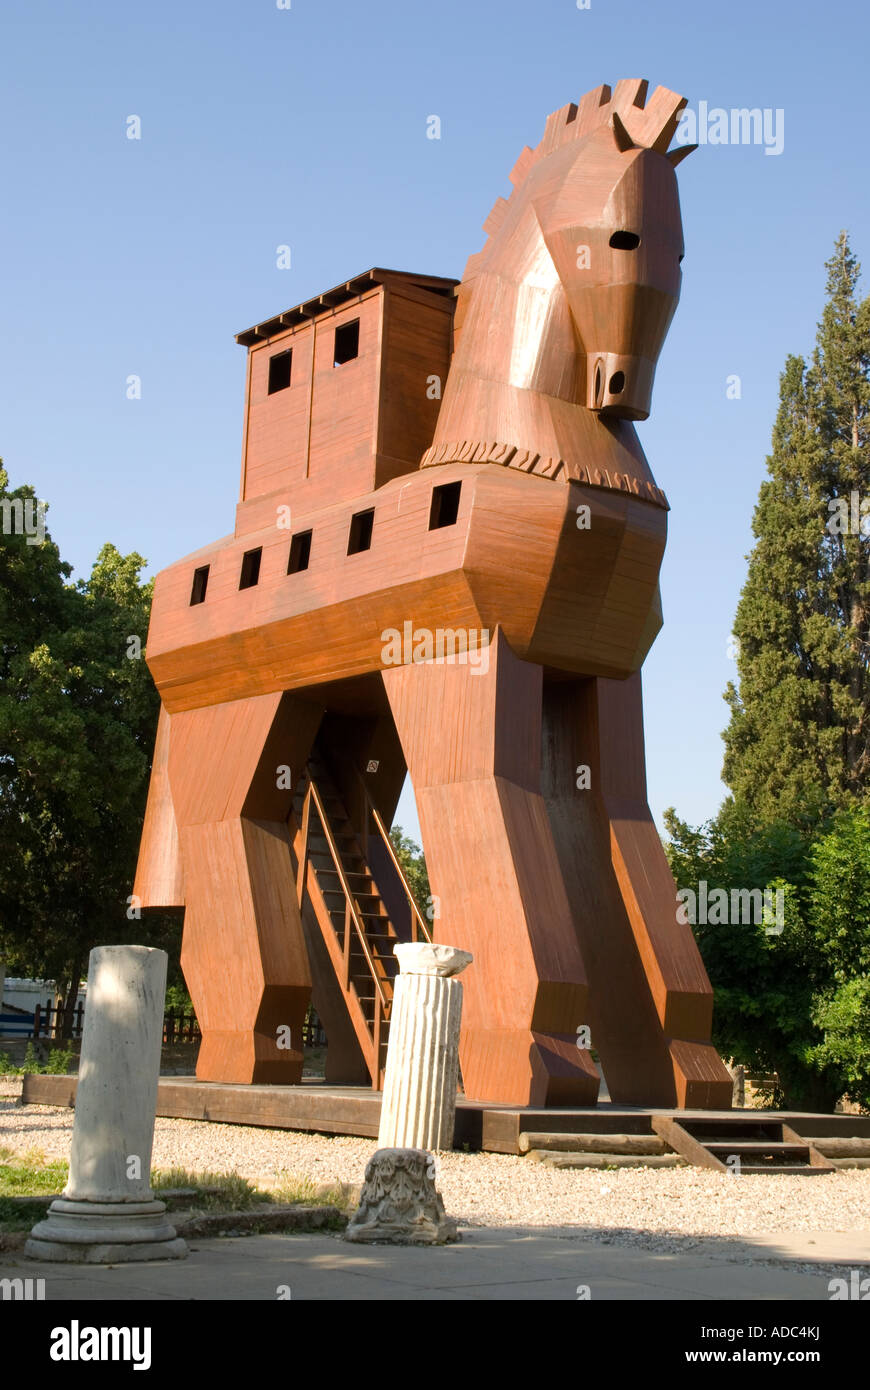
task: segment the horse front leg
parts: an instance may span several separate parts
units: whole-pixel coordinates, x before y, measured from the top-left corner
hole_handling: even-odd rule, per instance
[[[592,1105],[597,1097],[599,1078],[589,1053],[579,1044],[577,1031],[586,1021],[586,978],[540,787],[541,668],[517,659],[499,631],[478,664],[441,662],[405,666],[384,672],[384,682],[415,791],[424,848],[437,913],[434,938],[472,952],[474,963],[463,976],[464,998],[460,1059],[466,1093],[470,1098],[523,1105]]]
[[[612,1100],[627,1104],[714,1108],[730,1108],[731,1079],[711,1043],[713,993],[690,927],[677,919],[676,887],[647,804],[640,675],[622,681],[595,679],[553,685],[544,696],[545,796],[590,983],[589,1013],[593,1047],[599,1052]]]

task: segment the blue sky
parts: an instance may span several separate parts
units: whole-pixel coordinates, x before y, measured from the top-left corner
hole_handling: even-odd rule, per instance
[[[682,301],[659,365],[651,419],[638,428],[652,468],[673,506],[662,578],[665,625],[644,667],[649,797],[657,818],[668,804],[696,823],[720,805],[724,683],[735,674],[727,650],[786,354],[810,351],[823,304],[824,263],[842,226],[870,271],[870,187],[864,141],[869,23],[863,0],[822,7],[804,0],[694,4],[641,0],[528,0],[439,0],[438,4],[348,0],[222,0],[124,5],[105,0],[64,7],[5,2],[0,20],[5,79],[0,98],[2,332],[0,336],[0,451],[14,484],[29,481],[50,504],[49,525],[63,555],[84,575],[104,540],[146,555],[152,572],[231,530],[238,486],[245,356],[234,333],[374,265],[456,277],[483,239],[480,226],[523,145],[537,143],[548,113],[601,82],[642,75],[711,107],[783,110],[784,148],[772,157],[760,146],[707,145],[679,166],[686,246]],[[292,269],[276,269],[276,246],[292,247]],[[142,379],[142,400],[126,400],[126,378]],[[442,139],[425,138],[430,114],[441,116]],[[141,141],[126,139],[130,115],[141,117]],[[725,398],[730,374],[741,377],[741,399]],[[414,828],[413,804],[405,797],[399,819]]]

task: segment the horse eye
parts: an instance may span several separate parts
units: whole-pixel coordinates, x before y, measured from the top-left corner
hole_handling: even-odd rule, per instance
[[[611,248],[625,250],[636,250],[640,243],[640,237],[636,234],[622,230],[617,230],[611,236],[609,242]]]

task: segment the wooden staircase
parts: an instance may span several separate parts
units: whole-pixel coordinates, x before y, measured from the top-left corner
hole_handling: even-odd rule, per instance
[[[301,830],[297,852],[297,890],[301,908],[308,894],[374,1088],[382,1089],[388,1042],[394,983],[399,967],[392,950],[400,940],[381,897],[366,855],[367,836],[373,832],[382,840],[406,894],[410,906],[411,940],[431,940],[431,935],[396,856],[387,829],[359,779],[365,807],[365,823],[360,832],[354,826],[324,760],[315,754],[310,760],[294,796],[293,818]]]
[[[835,1165],[822,1155],[811,1141],[802,1138],[783,1121],[743,1112],[726,1115],[681,1114],[678,1118],[658,1114],[652,1117],[652,1129],[676,1152],[692,1164],[740,1176],[761,1173],[813,1175],[836,1171]]]

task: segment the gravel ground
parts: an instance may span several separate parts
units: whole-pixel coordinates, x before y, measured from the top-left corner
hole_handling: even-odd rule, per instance
[[[494,1227],[561,1227],[625,1239],[631,1232],[664,1235],[733,1237],[790,1231],[853,1231],[870,1229],[870,1170],[846,1170],[824,1177],[764,1175],[735,1178],[698,1169],[557,1170],[510,1155],[450,1153],[438,1157],[438,1183],[448,1212],[464,1225]],[[159,1168],[178,1166],[195,1171],[235,1171],[264,1188],[302,1175],[320,1183],[361,1183],[365,1166],[376,1147],[375,1141],[157,1117],[152,1165]],[[68,1157],[74,1111],[19,1103],[20,1079],[0,1079],[0,1143],[19,1152],[35,1146],[47,1157]]]

